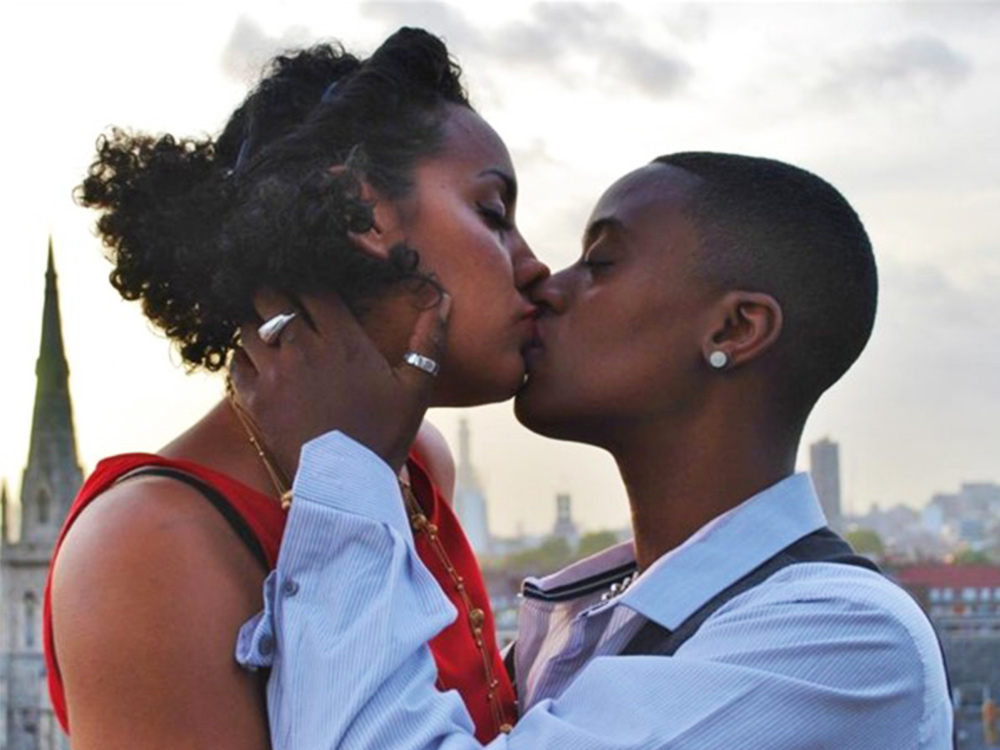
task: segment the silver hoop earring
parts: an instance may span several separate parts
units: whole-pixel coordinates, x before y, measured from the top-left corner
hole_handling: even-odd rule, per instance
[[[714,350],[709,356],[708,360],[710,365],[716,370],[720,370],[726,367],[729,361],[728,355],[724,352],[720,350]]]

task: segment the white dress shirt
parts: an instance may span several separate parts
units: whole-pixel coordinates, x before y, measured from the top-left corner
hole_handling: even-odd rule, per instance
[[[906,593],[873,571],[839,563],[803,563],[789,566],[720,607],[672,657],[615,655],[647,619],[672,630],[720,591],[793,542],[826,524],[807,475],[794,475],[744,502],[648,568],[623,594],[601,602],[604,584],[630,568],[627,547],[618,547],[548,578],[527,582],[516,658],[523,716],[512,732],[489,743],[490,750],[669,750],[943,750],[950,747],[952,712],[939,648],[929,622]],[[459,695],[435,690],[435,666],[426,642],[456,617],[455,610],[416,554],[394,474],[378,457],[340,433],[329,433],[304,447],[278,566],[265,583],[265,611],[243,626],[236,657],[246,668],[270,667],[268,706],[274,750],[404,750],[481,748]]]

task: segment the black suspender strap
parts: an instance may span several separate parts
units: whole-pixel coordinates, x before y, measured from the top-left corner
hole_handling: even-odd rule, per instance
[[[159,476],[173,479],[183,482],[199,492],[220,513],[265,571],[269,571],[271,567],[267,556],[258,538],[245,520],[224,495],[217,489],[203,480],[188,473],[172,467],[162,466],[145,466],[124,475],[119,481],[138,476]]]
[[[516,692],[516,654],[516,640],[511,642],[503,656],[503,663],[509,679]]]
[[[627,644],[621,655],[656,655],[671,656],[690,638],[694,635],[704,622],[728,601],[760,584],[775,573],[791,564],[806,562],[827,562],[854,565],[878,572],[878,567],[868,559],[855,554],[848,544],[827,527],[809,534],[786,548],[716,595],[690,616],[676,630],[671,631],[652,621],[646,622]]]
[[[621,655],[640,655],[673,656],[680,647],[695,634],[702,624],[728,601],[759,584],[781,569],[793,564],[809,562],[826,562],[853,565],[880,573],[879,568],[871,561],[854,553],[850,545],[830,529],[823,528],[804,537],[786,548],[712,598],[672,631],[652,621],[647,621],[621,651]],[[940,638],[935,631],[946,675],[948,695],[952,694],[951,680]],[[957,746],[957,725],[953,728],[952,748]]]

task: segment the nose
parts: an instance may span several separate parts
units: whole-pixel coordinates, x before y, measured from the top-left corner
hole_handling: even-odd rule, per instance
[[[554,314],[561,314],[567,309],[570,297],[568,269],[555,274],[548,274],[545,278],[538,281],[531,289],[530,300],[545,313]]]
[[[524,294],[530,296],[533,288],[550,276],[550,269],[546,264],[539,260],[525,243],[514,255],[513,261],[514,281],[515,287]]]

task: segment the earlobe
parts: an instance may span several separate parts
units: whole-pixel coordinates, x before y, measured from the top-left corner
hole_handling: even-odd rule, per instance
[[[377,221],[373,223],[371,228],[364,232],[348,232],[348,236],[353,245],[361,251],[375,257],[386,261],[389,257],[390,244],[386,242],[384,234],[380,231]]]
[[[358,175],[357,179],[360,190],[360,199],[371,207],[371,225],[364,231],[356,232],[348,231],[349,240],[361,251],[383,260],[388,259],[392,247],[400,241],[397,230],[399,222],[395,206],[383,197],[362,177]],[[330,167],[330,172],[334,174],[347,171],[348,167],[341,165]]]
[[[783,325],[783,312],[780,304],[773,296],[763,293],[741,292],[730,292],[720,301],[722,314],[718,322],[702,347],[704,360],[714,369],[719,370],[735,368],[757,359],[773,347],[780,337]]]

